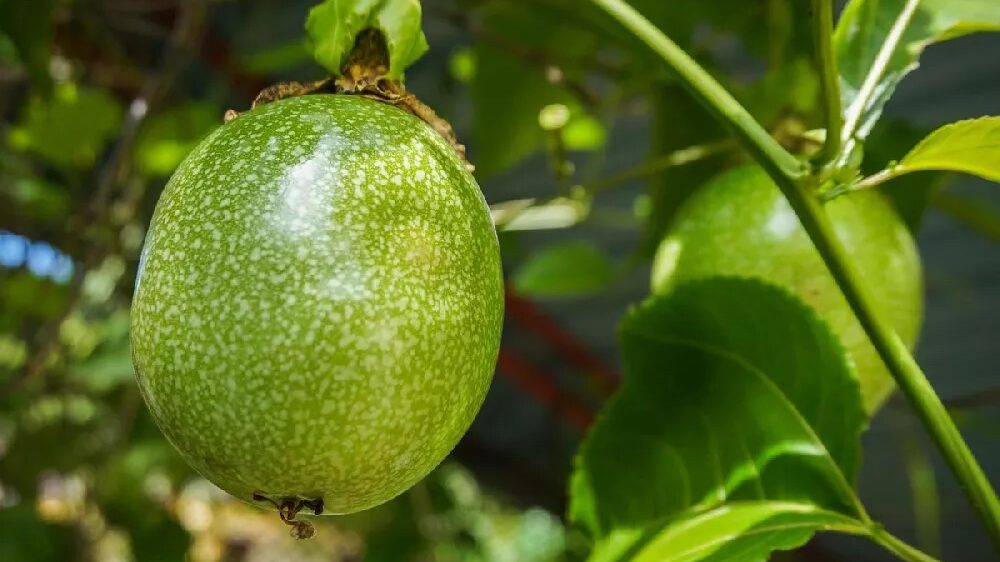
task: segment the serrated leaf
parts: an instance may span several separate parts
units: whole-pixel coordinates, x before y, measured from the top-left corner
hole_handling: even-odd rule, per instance
[[[747,279],[716,277],[681,285],[672,293],[648,301],[625,318],[620,333],[626,380],[582,445],[572,482],[570,517],[595,537],[599,550],[627,551],[650,539],[635,530],[671,521],[657,533],[676,533],[695,523],[705,512],[742,502],[790,502],[856,519],[866,518],[851,488],[859,456],[859,434],[866,422],[857,381],[839,341],[811,309],[783,289]],[[773,536],[760,545],[761,552],[798,545],[820,526],[805,524],[796,536]]]
[[[421,6],[418,0],[327,0],[311,9],[306,22],[306,29],[312,44],[312,52],[315,60],[334,75],[339,75],[344,64],[354,45],[358,33],[368,28],[375,28],[383,33],[388,48],[389,64],[388,78],[401,79],[404,70],[422,56],[429,48],[421,27]]]
[[[535,255],[517,271],[512,280],[515,289],[528,296],[550,297],[557,296],[580,296],[597,292],[609,284],[613,276],[613,267],[608,257],[594,246],[580,241],[565,244],[550,246]]]
[[[926,137],[903,158],[899,163],[891,168],[894,176],[916,171],[931,170],[944,170],[972,174],[991,181],[1000,182],[1000,116],[992,116],[955,122],[939,128]]]
[[[925,47],[933,43],[978,31],[1000,30],[1000,3],[995,0],[852,0],[844,10],[838,22],[834,37],[834,47],[841,78],[843,105],[848,124],[853,113],[857,117],[855,130],[846,132],[856,138],[864,138],[880,116],[883,108],[899,82],[916,67],[920,56]],[[868,78],[883,48],[887,49],[888,61],[882,73]],[[868,96],[858,97],[863,84],[871,78],[873,87]],[[894,27],[901,31],[896,42],[892,41]]]

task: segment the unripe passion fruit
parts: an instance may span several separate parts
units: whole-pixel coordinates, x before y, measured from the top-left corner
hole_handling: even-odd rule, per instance
[[[172,177],[158,203],[143,250],[132,308],[132,349],[139,385],[148,407],[166,436],[198,471],[221,488],[246,501],[296,502],[331,513],[347,513],[374,506],[401,493],[433,469],[466,431],[484,399],[496,362],[503,311],[502,280],[497,238],[481,191],[451,147],[421,120],[399,109],[358,96],[310,95],[267,104],[241,116],[215,131],[188,156]]]
[[[728,171],[699,190],[682,207],[657,252],[652,277],[653,292],[666,292],[683,280],[715,275],[733,275],[757,277],[787,288],[814,308],[838,335],[857,368],[865,409],[871,414],[883,403],[895,384],[815,248],[779,189],[759,167],[747,165]],[[876,300],[876,304],[909,347],[915,343],[921,322],[923,303],[921,268],[918,252],[907,227],[879,193],[868,191],[842,196],[824,205],[838,236],[847,249]]]

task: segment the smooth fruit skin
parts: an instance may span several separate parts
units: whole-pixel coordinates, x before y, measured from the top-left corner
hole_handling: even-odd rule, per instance
[[[760,278],[788,288],[817,310],[840,338],[857,368],[865,409],[871,414],[884,402],[895,384],[788,203],[770,178],[758,166],[746,165],[725,172],[695,193],[681,208],[674,223],[659,247],[653,265],[652,284],[655,293],[667,292],[680,281],[715,275],[734,275]],[[885,199],[873,190],[842,196],[824,205],[837,234],[856,264],[884,315],[910,348],[915,344],[922,318],[923,298],[921,265],[917,249],[909,231]],[[774,342],[776,353],[794,353],[780,348],[780,342]]]
[[[452,149],[427,124],[397,108],[356,96],[308,95],[264,105],[217,129],[177,169],[159,200],[143,250],[132,304],[132,351],[140,389],[159,427],[195,469],[224,490],[248,502],[256,492],[272,498],[323,499],[325,513],[347,513],[377,505],[403,492],[432,470],[451,450],[470,425],[488,390],[497,358],[503,311],[502,275],[496,234],[480,189]]]

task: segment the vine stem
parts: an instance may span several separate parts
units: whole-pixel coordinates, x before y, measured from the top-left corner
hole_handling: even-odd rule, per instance
[[[841,149],[841,132],[843,125],[839,79],[836,63],[833,53],[831,36],[833,27],[833,13],[832,0],[811,0],[812,15],[811,19],[814,47],[818,64],[824,115],[826,126],[826,134],[823,147],[820,153],[821,162],[825,164],[835,159]]]
[[[977,461],[921,369],[893,329],[879,317],[872,297],[846,250],[837,237],[831,222],[811,189],[815,180],[807,167],[777,143],[728,92],[677,45],[624,0],[591,0],[644,42],[665,61],[681,81],[706,108],[731,129],[783,192],[841,290],[868,337],[935,442],[978,514],[996,549],[1000,552],[1000,501]]]

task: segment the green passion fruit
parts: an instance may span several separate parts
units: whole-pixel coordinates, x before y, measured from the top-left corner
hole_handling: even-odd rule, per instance
[[[813,307],[838,335],[855,366],[859,378],[864,406],[871,415],[885,401],[895,384],[785,198],[762,169],[747,164],[724,173],[707,184],[686,201],[658,249],[653,265],[652,284],[655,293],[665,293],[684,280],[717,275],[756,277],[787,288]],[[905,224],[878,192],[865,191],[839,197],[824,205],[838,236],[854,260],[883,314],[910,348],[915,344],[922,318],[923,298],[921,267],[917,248]]]
[[[494,371],[502,325],[503,283],[496,233],[480,189],[455,151],[423,121],[395,107],[359,96],[311,94],[270,103],[243,114],[211,133],[179,166],[159,199],[142,252],[132,307],[131,344],[138,386],[161,431],[199,473],[230,494],[265,507],[274,506],[288,522],[301,507],[315,513],[348,513],[375,506],[405,491],[440,463],[467,430],[484,399]]]

